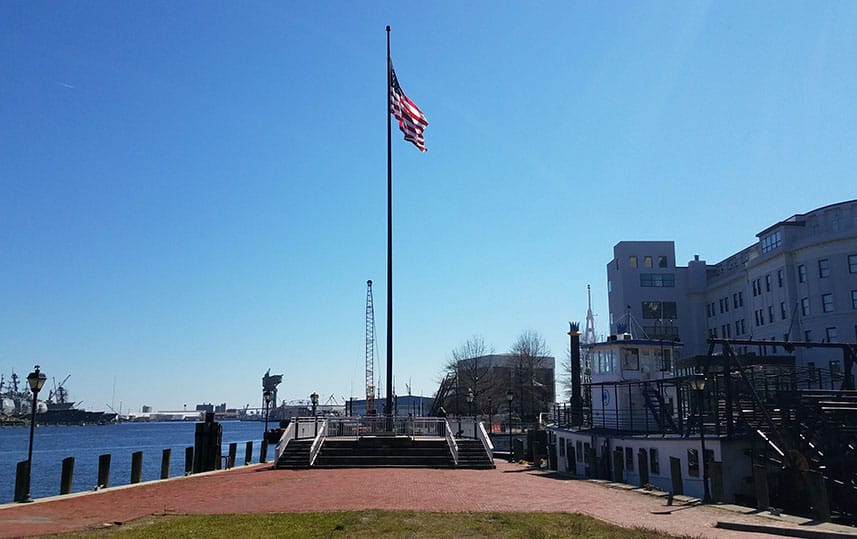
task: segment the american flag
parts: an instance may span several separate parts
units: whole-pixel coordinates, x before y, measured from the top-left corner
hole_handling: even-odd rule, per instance
[[[390,111],[398,121],[400,130],[404,133],[404,139],[411,142],[422,152],[426,152],[425,141],[423,134],[424,129],[429,125],[425,116],[416,105],[404,93],[399,84],[394,70],[391,66]]]

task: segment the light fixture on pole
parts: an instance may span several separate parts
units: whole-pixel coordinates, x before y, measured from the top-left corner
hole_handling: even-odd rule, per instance
[[[40,366],[35,364],[34,371],[27,376],[28,384],[33,395],[31,409],[32,409],[30,427],[26,479],[26,496],[20,501],[25,502],[33,502],[30,493],[30,488],[32,464],[32,456],[34,436],[34,431],[38,399],[38,394],[44,385],[46,380],[46,375],[40,371]]]
[[[269,390],[265,390],[263,393],[263,396],[265,404],[265,432],[267,433],[269,429],[269,416],[271,404],[273,397],[273,392]]]
[[[704,391],[706,382],[705,373],[695,373],[691,380],[691,386],[696,395],[697,401],[698,419],[698,423],[700,435],[701,451],[699,462],[702,469],[703,491],[703,503],[712,503],[708,482],[709,478],[709,472],[708,465],[705,461],[706,452],[703,419]]]
[[[508,425],[509,433],[509,461],[512,462],[514,461],[514,454],[512,444],[513,439],[512,436],[512,403],[515,397],[514,393],[510,388],[507,392],[506,397],[508,405],[509,415],[509,421]]]
[[[472,388],[468,388],[468,392],[466,398],[468,404],[469,410],[469,414],[473,417],[474,425],[474,438],[476,438],[476,418],[473,412],[474,394]]]
[[[319,397],[317,393],[313,392],[310,396],[312,407],[312,412],[314,420],[314,433],[316,437],[318,434],[318,428],[316,411]]]

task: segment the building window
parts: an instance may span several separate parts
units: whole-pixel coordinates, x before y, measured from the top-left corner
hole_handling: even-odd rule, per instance
[[[829,259],[821,259],[818,261],[819,277],[822,278],[826,278],[830,276],[830,264]]]
[[[672,320],[677,319],[677,313],[676,302],[666,301],[644,301],[642,304],[642,315],[643,319],[651,319]]]
[[[631,255],[633,256],[629,256],[629,267],[633,268],[637,268],[637,256]]]
[[[771,276],[772,275],[768,274],[765,277],[765,283],[766,291],[769,292],[771,291]]]
[[[810,313],[810,309],[809,298],[805,297],[801,299],[801,312],[803,316],[808,316]]]
[[[812,331],[810,330],[805,330],[804,333],[804,341],[807,342],[812,342]]]
[[[576,461],[579,462],[583,462],[584,456],[583,446],[581,441],[576,441]]]
[[[659,458],[658,449],[656,448],[649,448],[650,466],[650,470],[652,474],[660,474]]]
[[[720,298],[719,301],[719,311],[721,314],[724,313],[724,302],[723,298]]]
[[[857,309],[857,290],[852,290],[851,293],[852,305],[852,309]]]
[[[653,260],[652,256],[644,256],[643,264],[645,268],[652,268],[653,266]]]
[[[625,467],[627,471],[632,472],[634,471],[634,453],[632,448],[626,446],[625,451]]]
[[[857,273],[857,254],[853,255],[849,255],[848,258],[849,272],[852,273]]]
[[[823,312],[828,313],[833,312],[834,308],[833,299],[833,295],[830,293],[822,295],[822,302]]]
[[[661,268],[666,268],[668,267],[668,263],[667,258],[666,256],[659,256],[658,259],[658,267]]]
[[[559,457],[560,456],[561,457],[565,456],[565,440],[562,438],[558,438]]]
[[[760,279],[754,279],[752,282],[752,288],[753,296],[755,297],[761,294],[761,286]]]
[[[743,307],[743,291],[739,291],[738,294],[738,305],[739,307]]]
[[[763,254],[768,252],[781,246],[782,240],[781,231],[777,231],[762,238],[761,241],[761,251]]]
[[[777,271],[778,287],[782,288],[784,284],[784,273],[782,269],[781,269]]]
[[[787,318],[787,313],[786,309],[785,302],[780,302],[780,309],[781,319],[784,320]]]
[[[806,281],[806,266],[802,264],[798,266],[798,277],[799,283],[805,283]]]
[[[654,273],[650,274],[640,274],[640,287],[675,287],[675,278],[674,274],[663,274]]]
[[[773,306],[769,306],[767,307],[768,313],[768,322],[773,324],[774,320],[774,311]]]
[[[836,327],[829,327],[825,329],[826,339],[827,342],[838,342],[838,331]]]

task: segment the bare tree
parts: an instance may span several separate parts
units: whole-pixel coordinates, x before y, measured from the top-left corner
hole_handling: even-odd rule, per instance
[[[520,403],[520,413],[522,418],[535,418],[545,407],[545,398],[547,393],[544,383],[537,379],[537,371],[542,368],[544,360],[550,352],[543,338],[536,332],[532,330],[522,332],[509,351],[514,357],[513,377],[518,388]]]
[[[482,336],[474,335],[452,351],[451,357],[446,366],[446,371],[455,375],[456,381],[453,399],[450,403],[458,414],[470,412],[466,399],[469,392],[473,392],[473,409],[479,413],[493,413],[487,409],[488,403],[487,397],[493,385],[492,369],[489,363],[482,358],[493,353],[493,348],[486,345]]]

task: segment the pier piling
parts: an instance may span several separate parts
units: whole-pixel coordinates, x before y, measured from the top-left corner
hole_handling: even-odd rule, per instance
[[[170,469],[171,449],[168,448],[163,450],[162,455],[160,479],[168,479],[170,475]]]
[[[237,443],[234,442],[229,444],[229,450],[227,463],[226,468],[229,469],[233,468],[235,465],[237,453]]]
[[[267,462],[267,457],[268,443],[266,439],[263,439],[260,446],[260,452],[259,463],[263,463]]]
[[[247,441],[246,443],[245,454],[245,459],[244,463],[245,465],[249,465],[252,461],[252,457],[253,441]]]
[[[143,451],[132,452],[131,470],[131,474],[130,483],[133,484],[140,483],[142,479],[142,475]]]
[[[16,469],[15,492],[14,497],[14,501],[19,502],[24,502],[29,501],[29,483],[30,479],[28,471],[28,460],[18,462]]]
[[[185,447],[185,464],[184,475],[190,475],[193,473],[194,453],[194,447]]]
[[[109,480],[111,456],[110,454],[104,454],[99,456],[98,475],[96,489],[103,488],[107,488],[109,485]]]
[[[62,466],[60,490],[60,495],[68,494],[72,492],[73,476],[75,460],[74,457],[68,457],[62,460]]]

